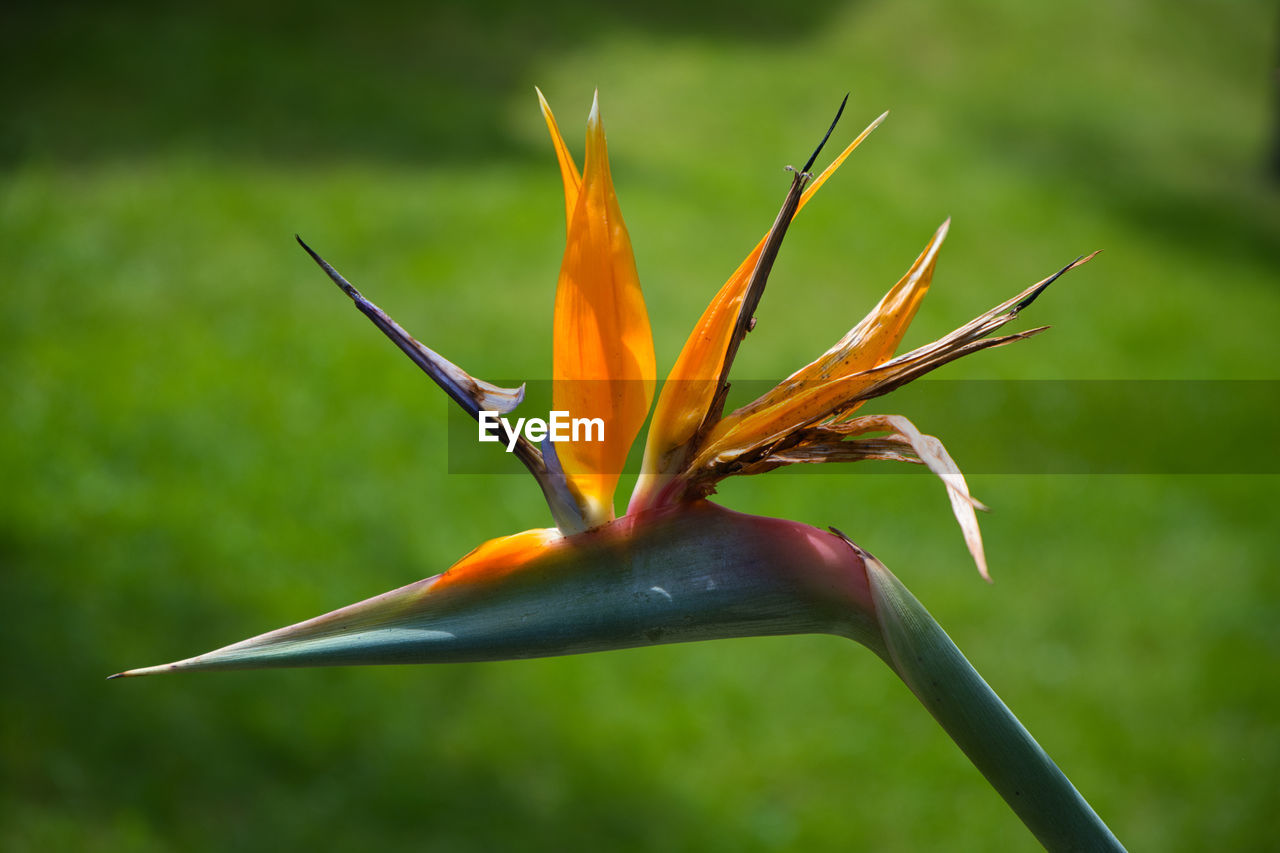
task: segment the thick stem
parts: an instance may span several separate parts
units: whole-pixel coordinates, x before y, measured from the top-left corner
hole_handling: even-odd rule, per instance
[[[1123,846],[1047,754],[976,671],[920,602],[879,562],[868,556],[867,568],[878,619],[882,627],[885,649],[879,652],[1048,851],[1123,851]]]

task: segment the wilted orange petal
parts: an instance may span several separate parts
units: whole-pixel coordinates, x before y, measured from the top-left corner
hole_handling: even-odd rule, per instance
[[[928,244],[909,269],[873,310],[821,358],[791,377],[800,381],[819,380],[849,375],[870,368],[891,358],[905,334],[930,286],[936,263],[937,254],[951,224],[949,218],[937,230]]]
[[[566,211],[566,228],[571,227],[573,216],[581,186],[581,178],[576,165],[561,135],[552,112],[540,89],[535,87],[542,112],[550,134],[561,171],[564,188]]]
[[[904,276],[896,283],[871,312],[821,357],[795,373],[759,399],[724,418],[716,432],[717,438],[733,434],[735,443],[743,443],[747,432],[764,436],[788,431],[802,419],[802,413],[819,410],[833,394],[843,395],[855,386],[823,386],[824,381],[849,376],[869,369],[890,359],[901,341],[929,287],[935,268],[937,253],[948,231],[950,220],[946,220],[935,233],[929,243]]]
[[[649,432],[642,471],[644,475],[673,474],[682,467],[682,454],[672,454],[687,444],[702,424],[717,390],[716,386],[747,288],[766,239],[762,239],[725,283],[704,312],[682,350],[662,389]],[[872,122],[806,189],[797,208],[797,214],[849,155],[886,117],[886,112]]]
[[[753,450],[765,449],[789,434],[822,421],[849,415],[866,399],[888,392],[962,356],[991,347],[1000,346],[1038,334],[1049,327],[1042,327],[996,338],[988,336],[1012,320],[1048,286],[1064,274],[1094,257],[1095,253],[1080,258],[941,338],[895,358],[854,373],[839,372],[827,378],[817,380],[772,408],[744,414],[742,409],[719,423],[706,440],[698,457],[689,465],[692,470],[729,462]]]
[[[653,395],[655,365],[650,328],[628,235],[611,181],[606,144],[596,102],[589,116],[584,174],[570,225],[555,303],[553,366],[553,409],[568,412],[568,417],[603,420],[603,441],[560,441],[555,447],[566,475],[583,502],[586,521],[592,526],[613,518],[612,497],[631,443],[645,420]]]

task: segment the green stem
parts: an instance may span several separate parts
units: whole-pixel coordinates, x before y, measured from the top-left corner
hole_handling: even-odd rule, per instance
[[[1123,851],[1123,846],[1047,754],[988,685],[919,601],[885,568],[872,558],[867,566],[886,649],[878,651],[1048,851]]]

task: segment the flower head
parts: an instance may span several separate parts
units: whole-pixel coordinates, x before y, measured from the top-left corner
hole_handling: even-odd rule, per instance
[[[799,464],[890,459],[926,465],[942,479],[974,560],[985,578],[988,571],[974,509],[981,509],[943,445],[899,415],[854,416],[859,406],[965,354],[1019,340],[1044,329],[990,338],[1077,261],[938,340],[895,357],[895,352],[928,289],[949,221],[939,227],[917,259],[874,308],[828,351],[749,404],[724,413],[729,374],[737,350],[754,324],[754,314],[791,221],[887,114],[874,119],[816,178],[809,170],[841,115],[792,182],[773,225],[717,292],[687,340],[662,388],[650,426],[640,476],[624,517],[614,520],[614,493],[624,461],[653,401],[655,367],[650,328],[630,240],[614,188],[598,97],[588,115],[584,165],[580,171],[540,90],[538,96],[562,177],[567,233],[554,310],[553,407],[605,422],[603,441],[531,442],[523,436],[503,436],[540,485],[557,527],[503,536],[478,547],[443,574],[340,611],[187,661],[125,674],[178,669],[449,658],[457,648],[440,649],[442,630],[409,631],[466,591],[486,598],[554,576],[598,588],[609,574],[600,567],[609,562],[715,572],[717,589],[748,589],[722,576],[726,568],[741,573],[741,560],[728,560],[714,530],[782,561],[787,548],[762,548],[761,542],[790,542],[821,577],[836,566],[860,573],[866,554],[803,524],[729,515],[705,502],[722,478]],[[478,379],[413,338],[299,239],[314,260],[382,331],[474,418],[487,409],[509,414],[523,401],[523,388],[503,388]],[[550,646],[506,629],[507,641],[480,640],[488,656],[578,651],[564,610],[547,614],[560,627],[548,630]],[[693,621],[698,637],[725,635],[725,615],[693,595],[705,617]],[[813,630],[813,619],[797,607],[795,620],[775,619],[774,630]],[[667,642],[679,632],[657,627],[641,636]],[[608,614],[608,596],[595,601],[590,621]],[[468,615],[486,638],[496,626]],[[630,643],[602,636],[596,648]],[[850,593],[862,609],[869,607],[868,595]],[[705,526],[700,539],[690,518]]]
[[[729,374],[792,219],[885,116],[875,119],[816,179],[808,172],[824,144],[794,176],[774,224],[713,298],[680,353],[656,403],[637,486],[624,516],[615,520],[613,500],[620,470],[653,402],[655,367],[649,324],[629,239],[614,189],[598,102],[589,111],[585,162],[580,173],[539,91],[564,185],[567,236],[554,307],[553,404],[558,409],[605,422],[604,441],[534,444],[523,435],[503,436],[543,491],[557,527],[527,531],[485,542],[443,573],[307,621],[175,663],[120,673],[137,675],[184,670],[320,665],[447,662],[519,658],[728,637],[823,632],[850,637],[874,650],[912,690],[1048,848],[1121,849],[1107,828],[919,604],[877,560],[840,533],[785,520],[745,516],[707,501],[721,479],[789,465],[879,459],[923,463],[942,478],[979,572],[988,575],[974,509],[980,507],[942,444],[898,415],[856,415],[858,407],[958,357],[1032,336],[1044,328],[991,338],[1076,261],[932,343],[894,355],[931,282],[949,222],[939,227],[914,263],[873,309],[830,349],[752,402],[725,414]],[[523,400],[523,388],[503,388],[476,378],[414,339],[305,244],[320,267],[389,338],[470,414],[513,411]]]

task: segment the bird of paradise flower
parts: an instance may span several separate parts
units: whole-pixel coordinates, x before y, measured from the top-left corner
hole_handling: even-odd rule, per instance
[[[650,328],[628,233],[615,195],[597,98],[588,117],[584,166],[579,171],[539,90],[564,187],[567,238],[554,309],[553,408],[606,423],[603,440],[534,444],[521,434],[503,437],[540,485],[556,525],[486,541],[441,574],[310,620],[174,663],[125,671],[112,678],[189,670],[476,661],[538,657],[709,639],[818,632],[842,635],[868,646],[900,677],[1048,849],[1122,849],[1111,832],[920,604],[880,562],[837,530],[736,513],[708,501],[720,479],[797,464],[889,459],[923,464],[940,477],[981,576],[990,580],[975,511],[982,508],[942,444],[898,415],[854,415],[861,405],[966,354],[1028,338],[1047,327],[992,338],[1057,278],[1093,256],[1078,260],[932,343],[894,355],[929,286],[949,222],[944,222],[908,270],[871,311],[828,351],[746,406],[724,413],[730,370],[792,219],[887,114],[875,119],[816,178],[810,170],[836,123],[792,181],[774,224],[711,300],[675,362],[654,408],[638,481],[624,516],[614,518],[614,494],[624,461],[652,406],[656,372]],[[415,340],[299,238],[298,242],[369,318],[469,414],[512,412],[524,392],[481,381]]]

